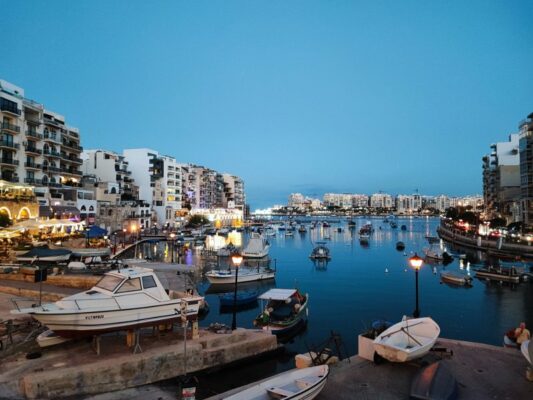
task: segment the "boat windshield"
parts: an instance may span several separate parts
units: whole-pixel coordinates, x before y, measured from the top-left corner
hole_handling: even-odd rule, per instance
[[[104,275],[104,276],[96,285],[96,287],[104,289],[113,292],[116,288],[123,280],[123,278],[111,275]]]

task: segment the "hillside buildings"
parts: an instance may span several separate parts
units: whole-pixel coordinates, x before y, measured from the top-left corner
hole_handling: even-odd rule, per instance
[[[522,222],[529,227],[533,227],[533,114],[532,112],[525,120],[520,123],[519,128],[520,129],[519,138],[520,177],[520,210],[522,218]]]

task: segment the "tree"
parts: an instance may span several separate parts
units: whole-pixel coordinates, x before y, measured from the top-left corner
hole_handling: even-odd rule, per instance
[[[0,227],[6,227],[11,225],[12,223],[11,219],[10,219],[8,214],[4,212],[0,212]]]
[[[490,225],[493,229],[494,228],[506,227],[507,225],[506,219],[497,217],[491,220],[490,221]]]
[[[459,213],[457,209],[458,208],[453,207],[449,207],[451,208],[446,209],[446,217],[455,220],[458,218]]]
[[[190,227],[198,227],[207,224],[209,224],[210,221],[204,216],[202,215],[194,215],[190,217],[190,218],[187,225]]]

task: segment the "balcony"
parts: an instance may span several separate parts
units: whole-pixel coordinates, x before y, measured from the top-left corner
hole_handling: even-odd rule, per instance
[[[57,127],[63,127],[63,124],[52,119],[45,117],[44,118],[44,123],[50,125]]]
[[[2,140],[0,140],[0,147],[11,149],[15,150],[20,148],[20,146],[18,143],[14,143],[10,141]]]
[[[51,141],[58,143],[60,143],[60,141],[57,134],[55,133],[53,133],[45,132],[43,135],[44,140]]]
[[[84,149],[76,143],[72,142],[64,141],[64,139],[61,143],[63,147],[67,147],[66,148],[81,152]]]
[[[18,183],[19,182],[19,178],[18,176],[14,176],[8,177],[9,176],[4,176],[0,179],[7,181],[8,182],[14,183]]]
[[[72,156],[68,156],[61,154],[63,155],[61,155],[64,160],[74,163],[81,164],[83,163],[83,160],[81,158],[77,157],[70,155]]]
[[[7,131],[15,133],[20,133],[20,127],[16,125],[11,124],[7,122],[2,122],[0,125],[1,130],[3,131]]]
[[[9,158],[0,158],[0,164],[12,166],[18,166],[19,164],[19,162],[20,161]]]
[[[24,165],[26,168],[35,169],[39,169],[39,170],[43,167],[41,166],[43,165],[32,162],[25,162]]]
[[[21,114],[21,110],[17,107],[10,104],[5,104],[7,103],[0,102],[0,109],[1,111],[13,114],[17,116],[20,116]]]
[[[49,157],[61,158],[61,155],[57,151],[48,149],[44,149],[43,152],[43,154]]]
[[[26,132],[26,136],[29,137],[37,139],[43,139],[43,135],[38,133],[35,131],[27,130]]]
[[[74,170],[70,170],[66,168],[60,168],[60,172],[63,173],[73,175],[82,176],[82,172],[80,171]]]
[[[24,183],[30,184],[39,185],[43,182],[42,181],[41,179],[29,178],[24,178]]]
[[[29,153],[40,155],[42,154],[42,150],[37,148],[37,147],[27,144],[29,145],[25,145],[25,150],[28,154]]]
[[[44,171],[46,171],[54,173],[60,173],[61,171],[61,169],[57,167],[54,166],[44,165],[42,167],[43,172]]]

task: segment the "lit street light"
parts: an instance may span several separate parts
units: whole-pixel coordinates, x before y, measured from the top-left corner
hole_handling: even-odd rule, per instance
[[[418,281],[419,283],[418,275],[419,271],[423,264],[423,259],[418,256],[415,252],[414,256],[409,258],[408,260],[411,267],[415,269],[416,291],[416,307],[414,311],[413,316],[415,318],[419,318],[420,314],[419,305],[419,286]]]
[[[236,330],[236,309],[237,297],[238,275],[238,271],[243,259],[242,255],[239,253],[234,253],[231,257],[232,262],[235,267],[235,281],[234,292],[233,313],[232,326],[232,330]]]
[[[171,262],[174,263],[174,257],[175,237],[176,236],[174,232],[173,231],[170,235],[171,241]]]

